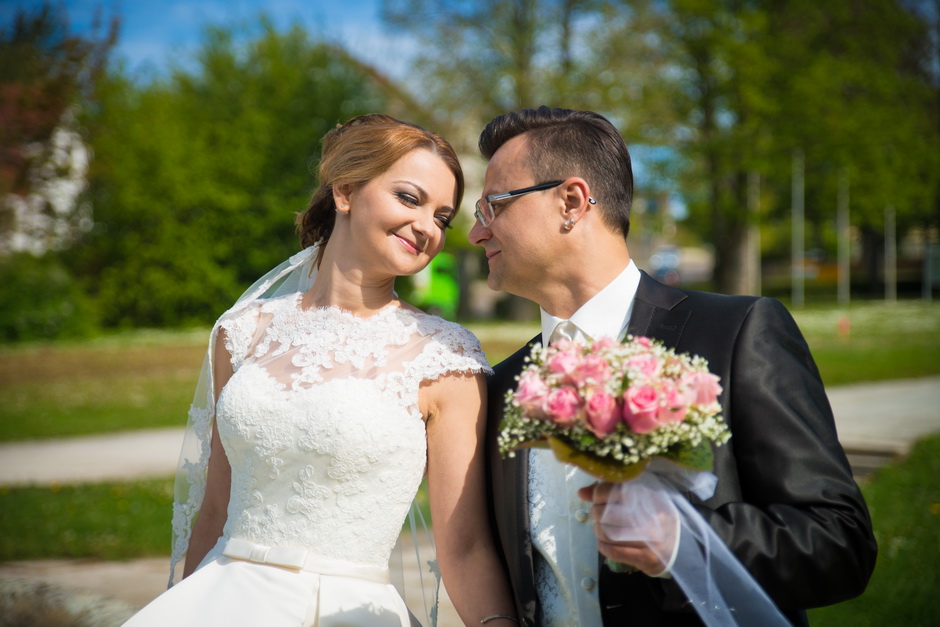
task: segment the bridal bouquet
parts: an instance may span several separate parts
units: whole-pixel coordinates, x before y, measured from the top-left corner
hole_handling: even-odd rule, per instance
[[[560,461],[576,465],[592,475],[611,482],[623,482],[637,477],[654,457],[666,458],[692,471],[712,470],[712,444],[722,445],[731,435],[720,414],[718,377],[709,372],[704,358],[678,353],[649,338],[629,336],[621,343],[606,337],[585,345],[562,339],[546,347],[535,344],[514,390],[506,393],[506,407],[498,441],[502,455],[511,457],[521,447],[549,447]]]
[[[518,379],[518,387],[506,394],[506,407],[498,438],[501,454],[511,456],[522,447],[549,447],[561,462],[576,465],[595,477],[617,484],[599,521],[617,541],[644,541],[663,564],[672,564],[670,572],[706,625],[763,625],[784,627],[790,623],[687,498],[688,493],[704,501],[713,494],[717,479],[713,473],[712,445],[723,445],[731,436],[717,400],[721,390],[717,377],[709,372],[705,358],[678,353],[649,338],[628,336],[622,344],[606,337],[587,345],[565,340],[534,347]],[[616,572],[631,572],[634,568],[607,558],[607,565]],[[673,562],[671,557],[679,545],[669,538],[682,538],[684,560]],[[655,464],[644,472],[655,458],[663,458],[676,464]],[[677,520],[680,530],[670,537],[671,520]]]

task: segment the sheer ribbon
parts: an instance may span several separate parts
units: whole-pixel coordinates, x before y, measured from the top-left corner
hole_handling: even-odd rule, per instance
[[[214,325],[210,334],[208,347],[199,376],[193,401],[190,408],[175,480],[172,530],[172,550],[168,588],[178,582],[182,574],[181,564],[186,554],[195,518],[199,511],[205,494],[212,428],[215,416],[215,401],[213,375],[213,356],[220,323],[237,314],[260,299],[274,298],[298,292],[303,293],[311,288],[317,276],[317,252],[320,245],[314,245],[297,253],[271,270],[259,279],[242,294],[231,308],[224,313]],[[414,557],[417,561],[417,570],[421,575],[421,590],[416,594],[409,594],[409,598],[416,599],[409,607],[425,624],[436,625],[438,592],[440,585],[440,576],[434,554],[433,540],[417,504],[413,503],[409,517],[414,545]],[[391,559],[391,579],[405,599],[404,572],[406,560],[412,567],[410,552],[403,559],[400,540]],[[431,594],[423,584],[425,572],[436,578]],[[427,555],[429,549],[419,549],[421,532],[427,536],[431,555]],[[427,566],[422,563],[422,550]]]
[[[687,471],[665,460],[655,459],[637,479],[615,485],[600,521],[606,534],[615,541],[643,541],[665,565],[674,559],[670,572],[704,623],[710,627],[722,627],[759,625],[784,627],[790,624],[765,592],[682,493],[688,491],[704,501],[713,494],[717,479],[713,473]],[[672,555],[676,520],[680,521],[677,555]]]

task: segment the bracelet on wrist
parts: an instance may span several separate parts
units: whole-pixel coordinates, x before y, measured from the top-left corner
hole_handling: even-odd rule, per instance
[[[520,622],[514,617],[509,615],[499,614],[494,614],[481,619],[480,623],[484,624],[492,620],[501,619],[506,619],[518,624]]]

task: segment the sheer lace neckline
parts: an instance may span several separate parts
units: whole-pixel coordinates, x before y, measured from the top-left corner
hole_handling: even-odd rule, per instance
[[[392,301],[371,313],[367,315],[358,314],[339,305],[331,305],[308,307],[303,307],[303,293],[297,292],[293,297],[292,302],[294,309],[303,314],[316,315],[329,315],[361,321],[366,320],[379,319],[391,316],[397,311],[413,315],[418,315],[424,313],[409,308],[399,301]]]

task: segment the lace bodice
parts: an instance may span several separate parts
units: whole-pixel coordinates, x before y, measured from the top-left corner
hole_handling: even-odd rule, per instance
[[[232,470],[231,496],[224,534],[272,546],[305,547],[325,556],[385,567],[426,466],[425,425],[417,405],[419,385],[449,372],[482,371],[489,369],[476,338],[459,325],[391,305],[365,319],[336,308],[302,310],[299,293],[259,303],[219,322],[235,372],[218,396],[216,424]]]

